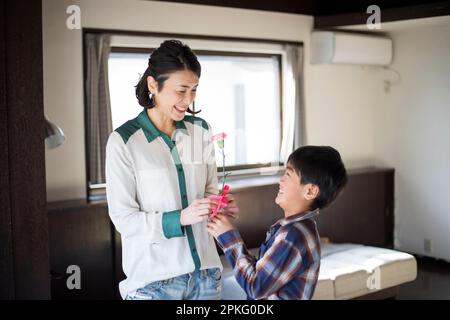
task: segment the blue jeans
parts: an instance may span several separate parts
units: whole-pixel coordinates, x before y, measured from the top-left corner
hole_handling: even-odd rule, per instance
[[[144,287],[139,289],[133,294],[126,296],[125,300],[221,300],[221,273],[219,268],[212,268],[210,269],[196,271],[176,277],[164,280],[152,282]]]

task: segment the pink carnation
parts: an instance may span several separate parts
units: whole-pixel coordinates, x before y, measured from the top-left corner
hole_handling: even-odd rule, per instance
[[[220,133],[218,134],[217,134],[212,137],[212,141],[222,141],[228,136],[224,133]]]

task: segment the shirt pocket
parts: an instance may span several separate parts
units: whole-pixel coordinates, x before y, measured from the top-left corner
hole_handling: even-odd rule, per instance
[[[153,167],[141,170],[138,171],[137,179],[144,209],[150,211],[170,211],[179,209],[175,201],[175,194],[179,193],[177,186],[174,185],[174,181],[171,170],[167,167],[162,166],[160,167]]]

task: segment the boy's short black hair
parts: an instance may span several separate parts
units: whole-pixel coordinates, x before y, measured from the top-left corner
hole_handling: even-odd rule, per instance
[[[339,152],[335,149],[329,146],[303,146],[294,151],[288,158],[288,162],[300,177],[300,184],[306,184],[310,183],[318,186],[320,190],[319,194],[312,204],[310,210],[321,209],[329,205],[337,196],[347,182],[347,173]]]

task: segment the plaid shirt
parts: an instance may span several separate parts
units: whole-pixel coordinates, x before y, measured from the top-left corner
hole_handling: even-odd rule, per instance
[[[231,230],[219,236],[218,241],[224,252],[227,260],[232,266],[236,279],[250,299],[287,299],[292,300],[311,299],[314,293],[318,277],[320,265],[320,240],[316,225],[313,217],[318,214],[318,209],[304,214],[300,214],[283,219],[274,224],[267,233],[266,241],[260,246],[258,260],[249,253],[238,231]]]

